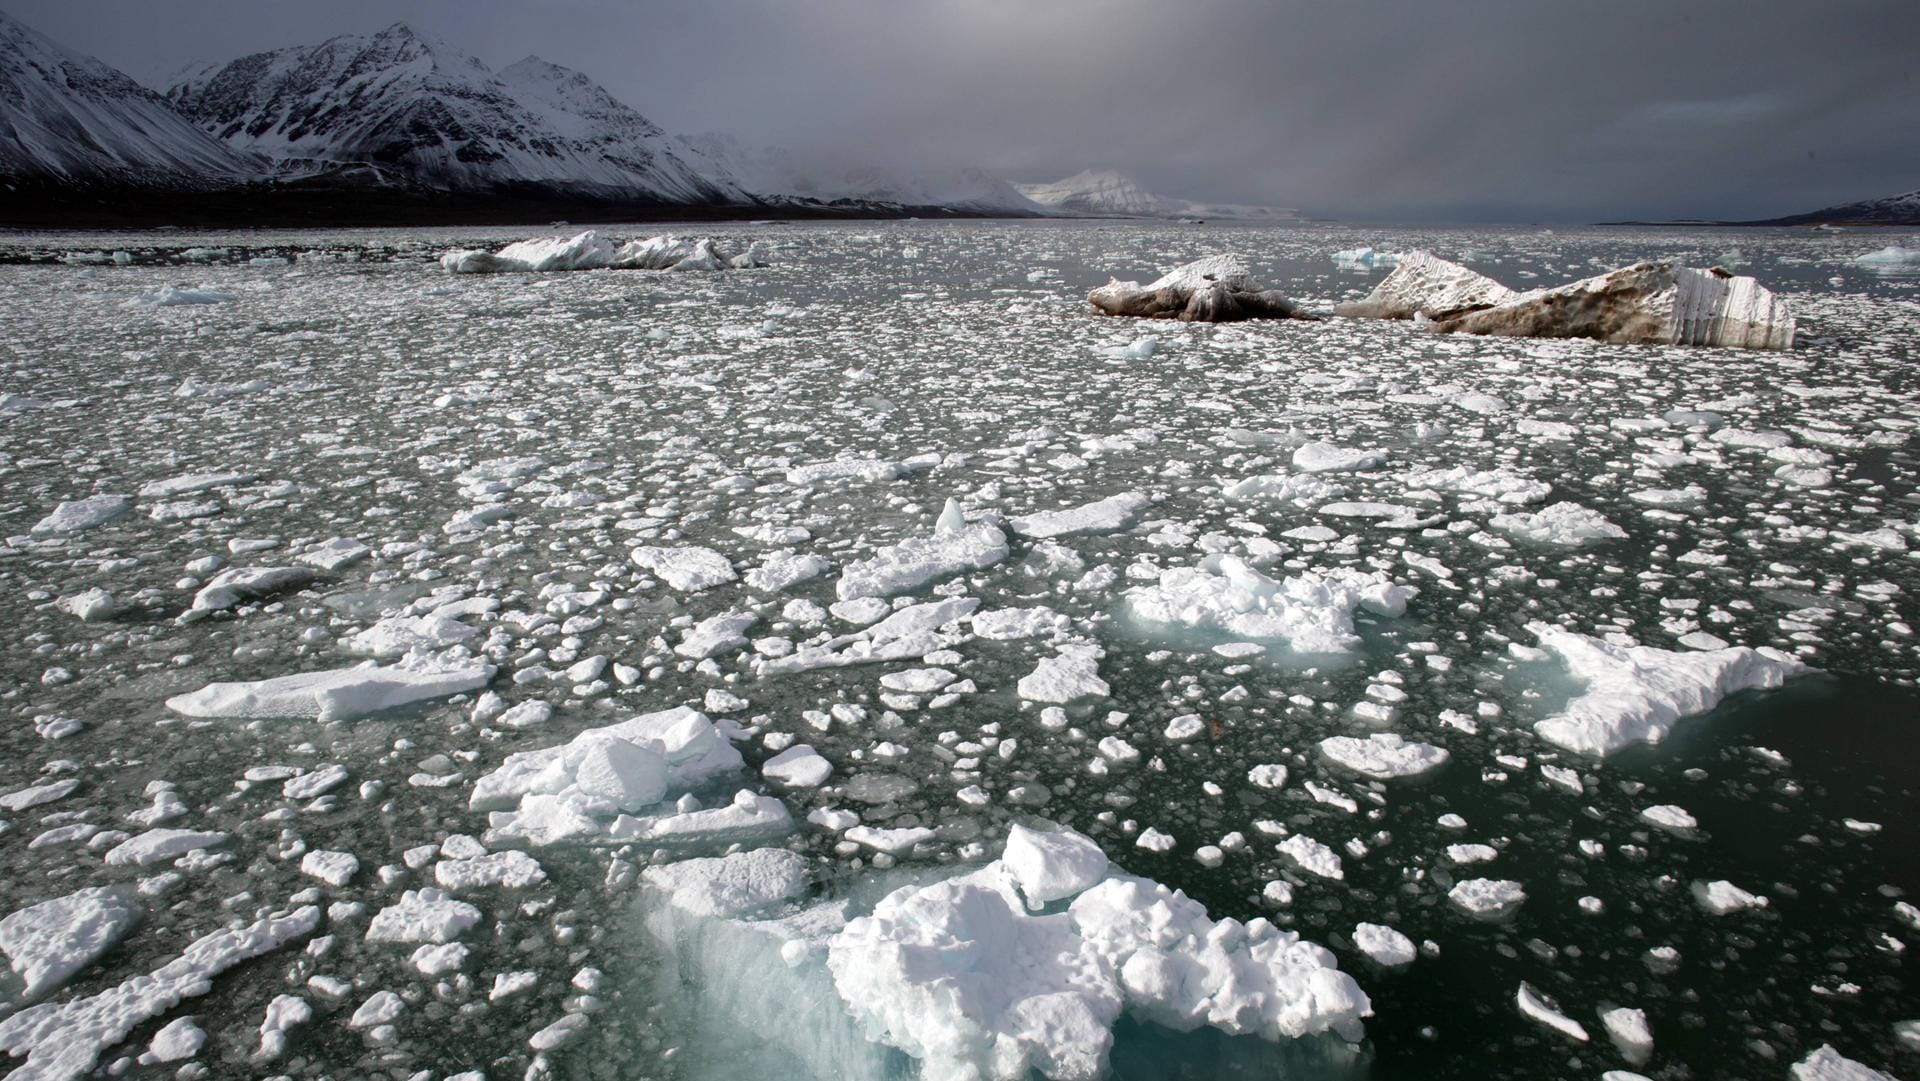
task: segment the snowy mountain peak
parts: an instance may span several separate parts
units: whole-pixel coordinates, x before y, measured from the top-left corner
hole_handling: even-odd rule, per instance
[[[107,64],[68,49],[0,11],[0,176],[40,179],[99,181],[170,187],[200,187],[233,182],[258,166],[212,139],[175,114],[159,96]]]
[[[1138,216],[1171,216],[1179,210],[1162,198],[1148,192],[1132,178],[1115,170],[1089,170],[1052,183],[1014,185],[1022,194],[1038,203],[1080,213]]]
[[[323,166],[364,164],[406,182],[453,190],[485,190],[533,186],[597,197],[680,203],[738,202],[744,196],[727,178],[705,176],[680,159],[675,142],[644,117],[577,72],[530,57],[496,75],[477,59],[400,22],[368,37],[343,35],[309,48],[290,48],[255,54],[186,78],[169,89],[168,98],[180,111],[226,143],[279,160],[290,173]]]

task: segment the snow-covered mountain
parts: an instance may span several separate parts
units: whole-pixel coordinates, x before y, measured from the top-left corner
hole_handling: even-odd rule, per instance
[[[963,213],[1029,215],[1047,214],[1048,209],[1023,195],[1005,180],[975,168],[925,169],[909,172],[877,164],[839,160],[778,147],[754,147],[726,134],[710,133],[684,140],[689,157],[734,178],[746,191],[770,200],[797,198],[828,202],[845,201],[911,207],[942,207]]]
[[[314,46],[274,50],[183,72],[166,95],[175,108],[229,146],[270,158],[291,174],[341,166],[368,166],[387,181],[466,191],[532,187],[600,197],[703,204],[744,202],[746,196],[729,177],[704,174],[681,159],[679,142],[579,73],[529,56],[496,75],[480,61],[399,22],[372,36],[343,35]]]
[[[1756,223],[1784,225],[1823,224],[1920,225],[1920,189],[1892,196],[1838,205],[1807,213]]]
[[[1130,176],[1111,170],[1088,170],[1059,181],[1013,185],[1020,193],[1037,203],[1068,212],[1098,216],[1187,218],[1225,218],[1241,220],[1292,220],[1296,212],[1284,208],[1208,203],[1162,196],[1148,191]]]
[[[67,49],[0,11],[0,178],[62,182],[109,182],[139,186],[201,188],[231,184],[258,171],[260,164],[211,138],[176,114],[160,96],[105,63]]]

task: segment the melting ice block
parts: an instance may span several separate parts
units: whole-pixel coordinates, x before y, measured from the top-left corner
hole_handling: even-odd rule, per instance
[[[719,858],[694,859],[646,868],[640,877],[645,884],[666,893],[668,903],[690,915],[733,919],[762,913],[804,895],[809,883],[808,861],[803,855],[783,849],[771,848],[737,853]]]
[[[1031,907],[1037,909],[1053,902],[1079,894],[1106,876],[1109,864],[1102,849],[1089,838],[1070,830],[1044,831],[1015,824],[1010,829],[1001,860]]]
[[[1178,267],[1143,287],[1139,282],[1113,280],[1089,293],[1089,302],[1106,315],[1174,319],[1190,322],[1220,322],[1256,319],[1313,319],[1278,291],[1267,289],[1256,282],[1243,260],[1236,256],[1216,255]]]
[[[1746,689],[1774,689],[1809,670],[1794,658],[1771,648],[1734,647],[1714,650],[1677,652],[1642,646],[1623,647],[1538,622],[1529,626],[1543,647],[1559,657],[1583,688],[1562,710],[1534,725],[1537,733],[1553,744],[1577,752],[1601,757],[1635,743],[1659,743],[1680,718],[1710,712],[1725,698]]]
[[[1321,753],[1331,761],[1371,778],[1382,780],[1415,776],[1438,768],[1449,762],[1449,752],[1437,746],[1408,740],[1395,733],[1376,733],[1364,738],[1340,736],[1323,739],[1319,745]]]
[[[1422,250],[1401,255],[1393,271],[1362,300],[1337,305],[1334,312],[1340,316],[1381,319],[1411,319],[1418,315],[1440,321],[1501,304],[1517,294],[1492,279]]]
[[[254,682],[216,682],[196,691],[167,699],[167,708],[184,715],[205,718],[306,717],[328,720],[349,719],[416,702],[482,688],[493,678],[495,666],[473,657],[411,654],[393,665],[380,666],[370,661],[354,667],[278,677]]]
[[[1361,644],[1353,623],[1354,611],[1363,608],[1385,616],[1399,617],[1418,590],[1397,583],[1383,573],[1341,568],[1324,571],[1306,571],[1276,582],[1234,555],[1208,555],[1196,567],[1162,570],[1157,582],[1127,591],[1125,604],[1133,618],[1146,623],[1222,633],[1241,639],[1279,640],[1298,653],[1348,652]]]
[[[1011,520],[1011,527],[1021,536],[1042,539],[1082,533],[1109,532],[1122,528],[1142,509],[1150,503],[1149,497],[1139,492],[1126,492],[1074,508],[1040,512]]]
[[[1490,308],[1434,323],[1437,331],[1519,337],[1590,338],[1620,344],[1670,344],[1791,350],[1796,322],[1786,302],[1749,277],[1738,277],[1720,268],[1701,270],[1667,262],[1643,262],[1568,285],[1521,294]]]
[[[118,519],[131,513],[133,502],[126,496],[109,494],[92,496],[60,503],[30,529],[33,535],[59,534],[83,531]]]
[[[871,557],[847,564],[836,586],[836,594],[841,601],[870,597],[886,597],[910,591],[934,581],[970,570],[984,569],[1005,559],[1009,553],[1007,535],[991,521],[938,528],[928,536],[909,539],[877,550]]]
[[[1897,1081],[1892,1076],[1845,1057],[1830,1045],[1823,1045],[1790,1068],[1793,1081]]]

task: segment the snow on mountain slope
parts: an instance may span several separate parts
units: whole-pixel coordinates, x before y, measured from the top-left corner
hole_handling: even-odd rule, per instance
[[[1902,194],[1828,207],[1812,212],[1756,223],[1788,225],[1829,223],[1836,224],[1920,225],[1920,189]]]
[[[1072,213],[1106,216],[1182,218],[1187,217],[1251,220],[1293,220],[1296,212],[1285,208],[1209,203],[1166,197],[1149,192],[1130,176],[1111,170],[1089,170],[1055,182],[1013,185],[1021,194],[1038,203]]]
[[[234,182],[258,171],[260,165],[216,141],[176,114],[160,96],[98,60],[70,51],[0,11],[0,176],[67,181],[88,180],[170,187],[207,187]]]
[[[370,164],[392,178],[445,189],[473,190],[532,185],[598,196],[709,203],[740,201],[739,189],[723,178],[705,177],[680,160],[666,134],[578,73],[530,57],[497,75],[479,61],[399,22],[372,36],[342,35],[310,48],[294,47],[250,55],[224,65],[191,69],[168,91],[167,100],[217,138],[284,163],[291,172],[314,168],[314,163]]]

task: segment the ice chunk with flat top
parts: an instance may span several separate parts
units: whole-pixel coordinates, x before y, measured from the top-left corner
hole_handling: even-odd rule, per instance
[[[1021,678],[1017,686],[1020,697],[1028,701],[1063,705],[1087,698],[1106,697],[1110,690],[1109,684],[1098,675],[1098,662],[1104,651],[1090,643],[1069,643],[1061,646],[1055,656],[1042,659],[1029,674]]]
[[[938,529],[926,537],[912,538],[877,550],[869,557],[846,565],[836,586],[836,595],[842,600],[892,596],[965,571],[983,569],[1004,560],[1009,552],[1006,534],[992,522],[981,522],[950,529]]]
[[[140,919],[142,912],[125,887],[92,886],[14,911],[0,921],[0,951],[21,986],[10,995],[0,995],[0,1014],[47,996],[115,946]]]
[[[1562,709],[1534,725],[1537,733],[1553,744],[1578,753],[1602,756],[1636,743],[1658,743],[1681,718],[1709,712],[1728,696],[1750,689],[1772,689],[1809,670],[1794,658],[1767,647],[1675,652],[1644,646],[1620,646],[1542,623],[1529,625],[1542,647],[1559,657],[1583,689]]]
[[[696,592],[734,581],[737,575],[730,561],[722,554],[712,549],[696,546],[674,547],[643,546],[632,549],[630,556],[634,563],[656,575],[674,589],[683,592]]]
[[[396,707],[482,688],[492,679],[495,666],[473,657],[413,654],[385,667],[370,661],[354,667],[299,674],[249,682],[214,682],[197,691],[168,698],[165,705],[174,712],[193,717],[349,719]]]
[[[1151,501],[1143,492],[1126,492],[1073,508],[1040,512],[1012,519],[1010,523],[1016,533],[1029,538],[1042,539],[1084,533],[1112,532],[1123,527]]]
[[[1376,733],[1364,738],[1340,736],[1323,739],[1319,745],[1320,752],[1331,761],[1369,777],[1382,780],[1415,776],[1441,767],[1449,761],[1449,752],[1439,746],[1408,740],[1396,733]]]
[[[1237,556],[1214,553],[1194,567],[1162,570],[1156,582],[1127,591],[1125,608],[1135,621],[1226,634],[1238,639],[1278,641],[1297,653],[1333,653],[1351,651],[1361,644],[1352,620],[1359,608],[1390,617],[1401,616],[1418,589],[1397,584],[1383,573],[1337,568],[1326,571],[1304,571],[1280,581],[1272,580]]]
[[[84,531],[114,521],[131,513],[134,501],[123,495],[103,494],[62,502],[33,526],[30,531],[35,535],[61,534]]]
[[[651,866],[642,871],[641,882],[666,894],[667,903],[691,915],[732,919],[763,914],[769,909],[780,907],[804,895],[811,880],[805,856],[784,849],[770,848],[737,853],[719,858],[704,858]]]
[[[1098,844],[1073,830],[1043,831],[1016,824],[1011,826],[1001,859],[1030,907],[1037,909],[1058,900],[1077,895],[1105,877],[1108,870],[1108,859]]]
[[[452,941],[479,922],[482,915],[479,909],[468,903],[454,899],[443,890],[434,888],[404,891],[399,901],[384,908],[374,916],[365,934],[366,941],[407,944],[429,943],[442,944]]]
[[[1411,964],[1417,957],[1417,951],[1411,939],[1393,928],[1385,925],[1363,922],[1356,925],[1352,938],[1356,948],[1377,964],[1388,967],[1398,967]]]
[[[1627,533],[1598,512],[1575,502],[1563,501],[1544,508],[1537,512],[1514,512],[1494,515],[1489,521],[1490,528],[1533,544],[1551,547],[1575,547],[1627,538]]]

